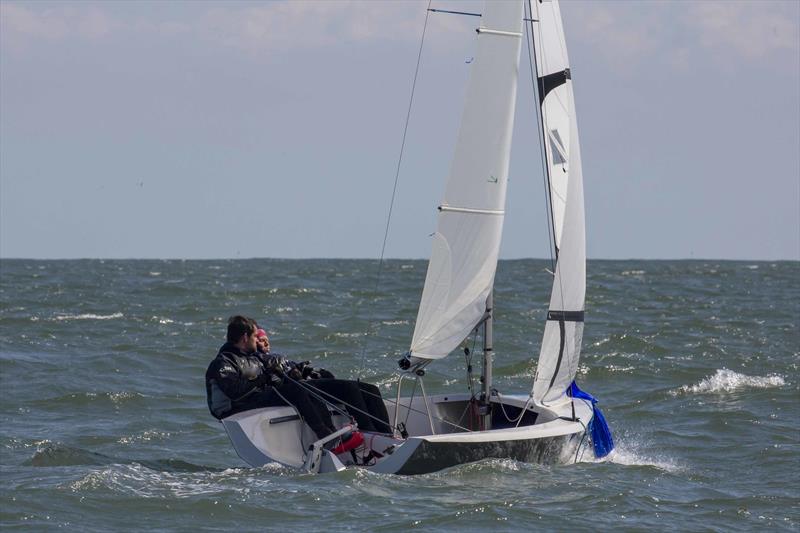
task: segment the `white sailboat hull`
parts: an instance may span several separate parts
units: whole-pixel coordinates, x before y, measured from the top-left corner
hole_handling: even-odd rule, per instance
[[[429,397],[430,418],[422,398],[401,399],[398,418],[405,423],[409,436],[405,439],[395,436],[365,433],[365,445],[356,451],[357,462],[349,452],[337,457],[345,466],[363,468],[376,472],[407,475],[424,474],[467,463],[494,458],[505,458],[525,462],[544,464],[568,463],[574,461],[593,413],[591,405],[584,400],[574,399],[574,422],[572,403],[567,399],[556,407],[528,406],[519,427],[514,425],[527,400],[528,396],[504,396],[493,400],[493,430],[468,431],[458,422],[459,414],[464,424],[464,409],[469,399],[468,395],[439,395]],[[251,466],[258,467],[273,462],[298,469],[307,468],[306,455],[315,438],[309,427],[301,422],[294,409],[290,407],[267,407],[236,414],[222,421],[238,455]],[[336,463],[329,461],[317,466],[315,472],[323,472],[340,469]],[[358,464],[370,451],[383,455],[365,464]],[[345,417],[335,416],[333,421],[339,425],[347,424]],[[394,405],[387,403],[390,419],[394,418]]]

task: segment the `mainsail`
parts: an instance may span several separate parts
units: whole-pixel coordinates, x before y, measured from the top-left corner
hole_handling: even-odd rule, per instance
[[[436,232],[410,350],[411,356],[424,359],[438,359],[446,356],[464,340],[484,316],[487,299],[493,284],[501,239],[516,96],[523,15],[523,4],[520,0],[504,1],[486,1],[478,34],[478,45],[466,93],[465,106],[451,170],[439,212]]]
[[[532,3],[535,10],[532,16],[537,73],[548,173],[553,229],[557,258],[549,308],[533,390],[534,401],[546,403],[561,398],[574,379],[578,365],[582,342],[585,296],[585,227],[582,170],[571,78],[558,0]]]

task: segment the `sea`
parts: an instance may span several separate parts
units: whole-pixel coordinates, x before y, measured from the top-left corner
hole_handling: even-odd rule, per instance
[[[383,475],[356,469],[311,476],[276,464],[250,469],[235,453],[221,425],[207,411],[203,372],[224,340],[227,318],[235,313],[252,316],[270,332],[273,349],[295,360],[309,360],[341,377],[375,382],[385,395],[393,395],[398,360],[409,347],[426,268],[422,260],[369,260],[1,260],[0,264],[0,526],[3,530],[158,531],[371,531],[668,530],[711,531],[800,531],[800,263],[776,261],[589,261],[584,341],[577,382],[597,399],[613,433],[617,449],[599,461],[588,450],[571,465],[538,465],[497,458],[420,476]],[[526,393],[531,389],[552,281],[550,260],[501,260],[495,285],[495,384],[501,393]],[[464,353],[456,352],[429,366],[425,381],[427,392],[468,391]]]

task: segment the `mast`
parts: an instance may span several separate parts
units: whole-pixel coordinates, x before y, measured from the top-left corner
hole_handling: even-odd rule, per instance
[[[493,348],[493,287],[489,293],[486,303],[486,319],[484,323],[483,348],[483,384],[480,405],[480,414],[483,419],[482,429],[487,430],[491,430],[491,406],[492,376]]]

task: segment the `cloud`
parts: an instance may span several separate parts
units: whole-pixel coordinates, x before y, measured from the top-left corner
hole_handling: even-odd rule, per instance
[[[707,48],[728,48],[739,55],[752,59],[759,59],[772,53],[786,50],[797,51],[800,46],[800,37],[798,33],[798,3],[785,1],[773,2],[763,2],[754,3],[742,2],[703,2],[689,4],[684,20],[688,27],[693,28],[701,45]]]
[[[314,1],[272,2],[241,7],[225,3],[194,5],[209,6],[204,9],[186,9],[178,20],[154,20],[152,14],[143,9],[141,16],[115,15],[115,4],[98,4],[90,6],[71,5],[53,8],[40,8],[36,4],[0,3],[0,25],[5,40],[18,44],[39,40],[56,41],[71,39],[97,39],[122,33],[143,37],[180,35],[212,42],[220,45],[253,51],[322,48],[338,42],[413,41],[418,40],[426,5],[419,2],[372,2],[344,0],[340,1]],[[438,23],[446,28],[463,24],[446,17]]]
[[[350,0],[274,1],[261,4],[189,3],[185,9],[172,9],[170,20],[158,19],[155,10],[131,10],[132,3],[65,4],[60,5],[0,2],[0,30],[4,43],[52,42],[79,39],[96,41],[124,34],[125,38],[177,37],[203,41],[256,53],[322,48],[344,42],[372,43],[389,41],[417,42],[425,15],[425,3],[405,1],[373,2]],[[614,1],[571,1],[561,3],[569,39],[587,43],[611,65],[621,69],[630,67],[642,61],[659,61],[677,68],[698,60],[698,52],[710,54],[715,62],[759,61],[785,51],[796,54],[800,45],[798,34],[799,2],[790,1],[757,1],[708,0],[693,2],[670,2],[659,0],[644,2]],[[447,35],[452,30],[461,31],[475,23],[472,17],[430,15],[431,34]],[[469,11],[480,11],[480,5],[466,2],[447,4],[440,1],[436,5]]]
[[[318,49],[344,42],[372,43],[392,41],[399,42],[418,42],[424,18],[426,3],[418,1],[315,0],[311,1],[275,1],[245,5],[222,2],[190,3],[184,10],[171,10],[171,20],[158,19],[151,9],[130,10],[130,2],[66,5],[53,8],[30,4],[1,2],[0,25],[4,42],[23,44],[42,41],[95,40],[123,35],[129,39],[150,39],[156,37],[178,37],[203,41],[256,53],[279,52],[296,49]],[[451,31],[463,31],[476,24],[473,18],[445,15],[430,15],[429,28],[445,36]],[[461,2],[458,7],[466,6],[471,12],[481,10],[474,2]]]
[[[94,8],[79,9],[71,6],[57,9],[34,10],[25,5],[3,2],[0,6],[0,31],[6,39],[13,43],[18,43],[27,38],[54,41],[75,36],[92,39],[100,38],[116,30],[121,24],[101,10]]]
[[[194,26],[198,36],[221,44],[255,52],[321,48],[343,42],[361,42],[365,43],[387,41],[416,42],[419,38],[425,13],[425,4],[418,2],[372,2],[344,0],[339,1],[287,2],[273,2],[248,8],[218,7],[207,10]],[[446,30],[464,26],[464,20],[454,21],[452,17],[439,17],[435,23]]]
[[[51,39],[59,39],[68,33],[68,26],[62,17],[55,14],[51,11],[37,13],[21,5],[5,3],[0,3],[0,30],[3,35],[9,36],[24,35],[36,38]]]
[[[800,3],[792,1],[757,1],[707,0],[695,2],[667,2],[658,0],[649,2],[616,1],[598,2],[562,2],[569,38],[587,43],[613,67],[629,68],[644,61],[663,63],[678,68],[685,67],[693,61],[711,61],[723,66],[743,60],[752,62],[769,61],[776,55],[787,52],[797,55],[800,44],[798,33],[798,20],[800,16]]]

